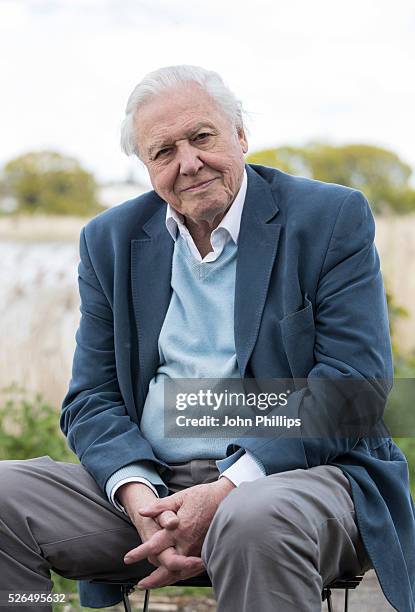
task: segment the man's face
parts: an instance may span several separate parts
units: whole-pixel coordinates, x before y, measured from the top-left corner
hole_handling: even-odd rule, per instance
[[[197,223],[205,220],[210,224],[218,224],[237,195],[243,177],[244,161],[243,155],[247,150],[247,142],[243,130],[237,131],[212,98],[196,83],[186,83],[162,93],[150,101],[141,108],[136,119],[136,128],[139,135],[138,145],[140,157],[147,167],[154,190],[177,211]]]

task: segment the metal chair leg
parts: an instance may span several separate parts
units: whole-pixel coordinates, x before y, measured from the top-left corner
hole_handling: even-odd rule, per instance
[[[344,607],[344,612],[348,612],[348,604],[349,598],[348,600],[349,593],[349,589],[346,588],[345,590]]]
[[[328,612],[333,612],[332,602],[331,595],[331,590],[327,588],[326,592],[327,606]]]
[[[144,601],[143,610],[142,612],[148,612],[148,609],[150,597],[150,590],[146,590],[145,593]]]
[[[122,598],[125,612],[132,612],[130,603],[129,598],[129,593],[133,590],[126,585],[122,585]],[[145,592],[143,608],[142,612],[148,612],[148,609],[150,597],[150,590],[146,590]]]
[[[129,587],[125,585],[122,585],[122,598],[125,612],[131,612],[131,608],[128,595],[129,595]]]

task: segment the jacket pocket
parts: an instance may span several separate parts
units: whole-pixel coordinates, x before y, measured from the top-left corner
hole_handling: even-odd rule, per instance
[[[301,310],[288,314],[282,319],[280,321],[281,332],[283,337],[298,333],[306,329],[310,326],[314,327],[314,320],[312,304],[308,298],[307,294],[305,294],[304,299],[305,306]]]
[[[312,304],[308,298],[307,294],[304,295],[304,307],[298,311],[289,314],[280,320],[280,325],[282,340],[292,374],[294,378],[306,378],[314,363],[314,352],[315,330]]]

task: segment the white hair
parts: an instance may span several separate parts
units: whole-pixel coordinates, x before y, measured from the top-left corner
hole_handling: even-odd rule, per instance
[[[237,130],[244,129],[244,123],[243,119],[244,111],[241,103],[223,81],[218,73],[197,66],[187,65],[179,65],[160,68],[155,71],[148,73],[134,89],[130,95],[126,106],[125,117],[121,126],[121,148],[126,155],[139,155],[137,146],[138,136],[135,124],[135,119],[140,107],[156,96],[166,90],[188,82],[194,82],[200,85],[211,97],[215,101]]]

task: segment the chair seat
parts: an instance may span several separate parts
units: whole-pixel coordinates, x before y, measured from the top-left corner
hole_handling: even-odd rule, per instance
[[[357,588],[363,579],[363,575],[359,575],[351,577],[339,578],[333,581],[324,587],[322,593],[322,601],[327,600],[328,607],[328,611],[332,612],[331,590],[338,589],[343,589],[345,592],[345,605],[344,610],[347,612],[348,608],[348,591]],[[130,603],[127,596],[133,591],[134,587],[138,580],[126,583],[114,580],[104,580],[95,579],[90,582],[99,583],[120,585],[125,612],[131,612]],[[176,582],[173,586],[212,587],[210,579],[206,571],[204,574]],[[148,611],[149,598],[150,592],[146,591],[143,611],[146,612]]]
[[[337,589],[353,589],[357,588],[363,579],[363,575],[360,575],[349,578],[339,579],[334,580],[328,585],[324,588]]]
[[[363,578],[362,574],[355,576],[336,579],[324,587],[324,589],[354,589],[358,587]],[[212,585],[208,574],[206,573],[174,583],[172,586],[182,586],[205,587],[211,587]],[[129,582],[113,580],[104,580],[94,579],[90,582],[95,583],[127,585],[132,588],[136,585],[138,580]]]

